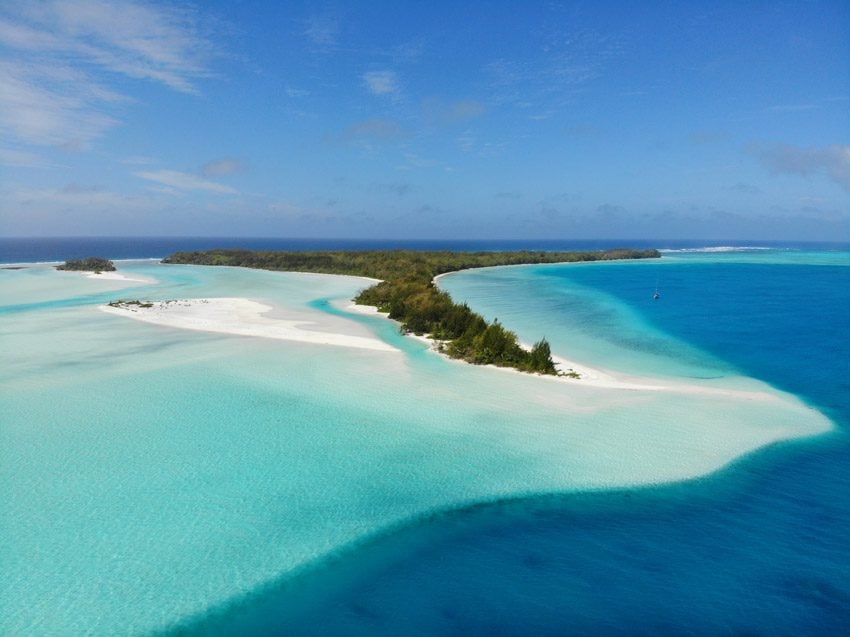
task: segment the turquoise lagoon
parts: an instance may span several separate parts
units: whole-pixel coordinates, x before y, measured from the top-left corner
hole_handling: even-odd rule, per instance
[[[677,579],[646,565],[659,555],[703,574],[698,585],[675,587],[686,602],[662,624],[672,633],[701,617],[707,627],[745,615],[723,599],[728,582],[699,558],[711,553],[692,538],[728,533],[732,544],[754,542],[754,531],[733,533],[742,499],[749,505],[743,519],[770,523],[751,491],[786,480],[788,462],[811,473],[811,457],[826,458],[840,477],[821,481],[836,490],[846,479],[844,394],[834,379],[847,359],[837,357],[847,328],[847,253],[760,252],[739,254],[673,253],[658,262],[486,269],[445,276],[440,285],[531,341],[545,334],[557,354],[628,377],[651,376],[656,384],[689,384],[701,392],[606,389],[466,365],[441,358],[382,318],[347,313],[347,301],[365,283],[360,279],[124,262],[119,270],[156,281],[131,285],[38,267],[0,271],[0,334],[4,353],[0,405],[2,524],[0,634],[222,633],[383,634],[479,631],[495,625],[510,632],[602,625],[652,627],[648,602]],[[169,299],[231,296],[255,299],[328,329],[375,334],[399,351],[380,352],[164,328],[102,313],[96,307],[115,298]],[[836,571],[823,579],[804,579],[795,618],[841,618],[848,550],[838,537],[847,519],[842,508],[818,519],[818,528],[792,531]],[[828,351],[783,367],[775,364],[788,341],[771,304],[802,289],[816,289],[829,320],[800,319]],[[795,626],[762,599],[763,624]],[[632,523],[645,563],[625,560]],[[621,591],[627,581],[642,582],[643,598]],[[700,613],[698,600],[711,601],[716,615]],[[562,554],[581,555],[586,562],[571,565]],[[693,512],[694,502],[709,508],[704,519]],[[774,451],[739,459],[768,444]],[[659,303],[649,297],[657,284],[664,295]],[[774,442],[829,433],[775,447]],[[740,572],[730,582],[752,585]]]

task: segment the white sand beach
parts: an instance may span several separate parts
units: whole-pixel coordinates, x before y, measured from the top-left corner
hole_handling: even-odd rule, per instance
[[[177,328],[302,342],[379,351],[394,352],[398,350],[376,338],[331,330],[340,326],[333,321],[320,324],[318,312],[316,321],[304,320],[300,314],[298,320],[289,320],[285,317],[275,318],[266,315],[276,308],[252,300],[241,298],[200,298],[98,306],[101,311],[159,325]]]
[[[136,274],[131,276],[117,271],[104,271],[102,272],[89,272],[85,274],[86,278],[114,281],[136,282],[141,283],[152,284],[157,282],[156,279]]]

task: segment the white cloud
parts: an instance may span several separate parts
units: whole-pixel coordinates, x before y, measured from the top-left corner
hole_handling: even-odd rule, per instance
[[[0,22],[0,41],[11,48],[43,54],[57,54],[132,77],[157,81],[184,92],[194,92],[192,80],[209,75],[205,66],[212,49],[211,45],[199,35],[195,15],[190,11],[165,8],[126,0],[111,1],[99,0],[50,0],[25,4],[24,9]]]
[[[107,85],[117,75],[154,82],[185,93],[196,93],[195,80],[210,75],[206,65],[212,54],[212,46],[200,33],[195,15],[187,10],[177,10],[125,0],[112,2],[100,0],[47,0],[0,7],[0,45],[6,49],[5,59],[0,64],[0,134],[28,144],[83,148],[118,122],[107,110],[128,99]]]
[[[88,99],[81,91],[81,85],[76,84],[71,77],[62,78],[49,65],[0,62],[0,133],[27,144],[81,147],[116,123],[114,119],[95,108],[95,100]]]
[[[395,72],[387,70],[381,71],[371,71],[363,74],[362,78],[369,91],[376,95],[383,95],[394,94],[399,91],[398,79]]]
[[[154,171],[142,171],[134,173],[138,177],[157,183],[164,186],[171,187],[183,191],[203,191],[224,194],[238,194],[237,190],[231,187],[208,180],[189,173],[163,169]]]

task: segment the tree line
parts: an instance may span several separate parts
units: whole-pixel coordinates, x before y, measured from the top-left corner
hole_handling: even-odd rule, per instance
[[[496,320],[490,323],[463,303],[455,303],[448,293],[438,289],[432,280],[438,275],[458,270],[491,266],[650,258],[661,257],[656,250],[617,250],[578,252],[519,251],[501,252],[464,252],[397,250],[389,251],[321,251],[317,252],[257,251],[230,249],[195,252],[179,252],[165,259],[162,263],[236,266],[273,270],[352,275],[381,279],[379,283],[361,291],[353,300],[359,304],[374,306],[402,324],[403,331],[429,335],[440,343],[441,350],[449,356],[476,364],[490,364],[543,374],[557,374],[547,339],[541,338],[529,351],[521,347],[516,335]]]
[[[55,266],[57,270],[82,271],[92,271],[98,273],[106,271],[115,271],[116,269],[112,261],[99,257],[89,257],[84,259],[70,260],[59,266]]]

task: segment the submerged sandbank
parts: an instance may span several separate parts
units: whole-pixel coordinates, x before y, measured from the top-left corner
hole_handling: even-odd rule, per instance
[[[9,315],[1,326],[14,342],[3,370],[4,441],[3,510],[7,511],[9,555],[15,558],[0,591],[16,603],[0,621],[0,632],[60,634],[166,630],[172,623],[257,591],[366,538],[403,524],[427,520],[431,513],[514,497],[662,483],[705,475],[764,445],[829,430],[829,420],[789,395],[775,392],[776,400],[753,401],[734,393],[719,395],[592,385],[591,378],[559,379],[447,361],[432,355],[385,356],[370,350],[291,345],[286,340],[328,343],[330,334],[364,337],[392,351],[362,324],[311,308],[311,302],[352,298],[355,282],[328,285],[322,276],[206,269],[190,276],[162,267],[160,298],[190,280],[196,299],[104,310],[164,327],[145,327],[95,312],[87,301],[70,307],[39,306],[23,321]],[[252,340],[183,338],[171,327],[259,337]],[[771,388],[744,378],[731,389]]]
[[[241,298],[202,298],[147,302],[143,303],[120,303],[98,307],[101,311],[159,325],[177,328],[245,336],[249,336],[390,352],[399,351],[376,338],[332,331],[327,331],[328,325],[321,325],[318,321],[290,320],[265,316],[275,308],[259,302]],[[316,329],[306,329],[311,325]],[[322,315],[316,313],[317,319]]]

